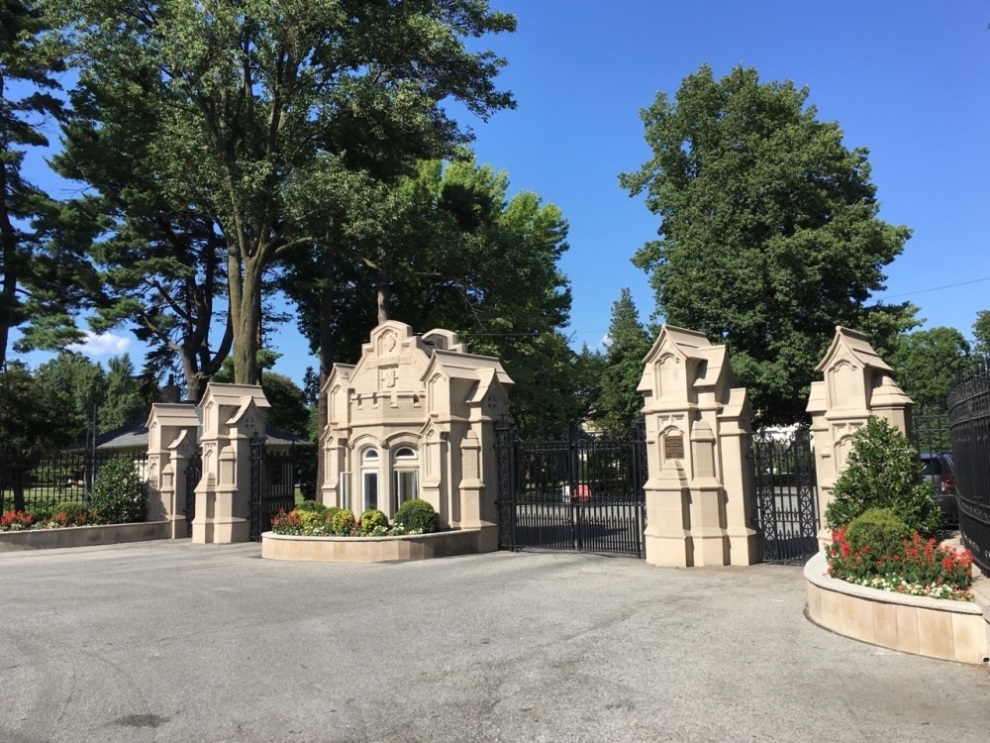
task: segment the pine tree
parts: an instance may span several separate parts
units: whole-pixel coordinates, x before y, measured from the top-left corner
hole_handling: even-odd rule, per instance
[[[605,433],[619,435],[627,433],[634,427],[639,417],[643,402],[642,396],[636,389],[643,373],[643,360],[651,346],[650,336],[640,322],[629,288],[624,288],[619,300],[613,304],[609,332],[609,343],[601,394],[597,408],[597,426]]]

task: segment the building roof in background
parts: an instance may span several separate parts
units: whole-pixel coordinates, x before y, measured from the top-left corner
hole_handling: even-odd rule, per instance
[[[101,450],[129,449],[142,447],[147,448],[148,444],[148,429],[145,420],[137,420],[97,436],[95,448]],[[266,424],[266,446],[312,446],[312,442],[276,428]],[[197,441],[201,439],[202,429],[201,424],[197,429]],[[201,418],[200,412],[197,407],[197,416]]]

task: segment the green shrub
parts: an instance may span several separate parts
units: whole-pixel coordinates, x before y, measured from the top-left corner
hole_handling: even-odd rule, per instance
[[[81,526],[91,522],[91,514],[83,505],[76,503],[66,503],[55,508],[51,519],[56,522],[61,526]]]
[[[145,488],[131,459],[118,456],[110,459],[102,465],[92,488],[90,500],[90,509],[96,512],[96,518],[101,524],[142,522],[146,519],[147,507]]]
[[[917,531],[924,536],[934,535],[941,527],[942,517],[937,501],[937,494],[933,485],[921,483],[922,465],[915,450],[905,435],[884,419],[871,417],[865,426],[854,434],[846,469],[837,481],[833,491],[834,499],[826,511],[825,518],[828,528],[835,530],[850,524],[855,518],[874,508],[889,508],[913,531]]]
[[[357,526],[356,520],[353,512],[349,509],[342,509],[337,512],[333,516],[330,524],[332,533],[337,536],[351,536],[355,533]]]
[[[295,506],[295,510],[302,512],[309,512],[317,514],[325,521],[327,510],[328,510],[326,506],[313,500],[304,500]]]
[[[331,506],[326,509],[324,516],[325,522],[328,525],[332,525],[332,521],[334,516],[342,510],[341,508],[335,506]]]
[[[374,530],[378,527],[388,528],[388,520],[385,514],[381,511],[377,509],[368,509],[362,513],[360,520],[360,534],[363,536],[371,535]]]
[[[433,507],[427,501],[420,499],[414,499],[403,502],[394,516],[394,524],[403,526],[408,531],[421,530],[423,534],[436,532],[439,528],[438,517]]]
[[[325,525],[325,519],[322,514],[316,511],[308,511],[297,508],[294,512],[297,515],[301,528],[305,530],[311,530]]]
[[[854,552],[858,552],[868,545],[870,554],[877,557],[900,555],[904,553],[904,540],[912,539],[912,531],[892,510],[875,508],[865,512],[851,521],[846,530],[846,536]]]

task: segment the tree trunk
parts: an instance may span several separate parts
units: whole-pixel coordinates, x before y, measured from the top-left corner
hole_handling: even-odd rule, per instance
[[[259,383],[257,364],[258,330],[260,319],[261,267],[257,258],[245,260],[242,269],[239,255],[230,250],[228,254],[228,276],[230,311],[233,322],[233,346],[234,384],[254,385]]]
[[[0,162],[0,250],[2,250],[3,282],[0,291],[0,369],[5,368],[10,328],[16,324],[15,319],[17,299],[16,294],[18,273],[17,238],[9,216],[6,202],[7,190],[7,174],[4,166]]]
[[[379,268],[377,272],[376,287],[378,325],[390,320],[390,304],[391,294],[390,277],[385,269]]]

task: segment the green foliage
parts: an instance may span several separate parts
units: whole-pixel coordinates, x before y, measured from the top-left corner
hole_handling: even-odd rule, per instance
[[[639,249],[633,263],[650,273],[657,300],[656,312],[665,322],[705,333],[711,340],[727,344],[739,383],[748,388],[756,414],[766,422],[794,422],[804,415],[810,382],[838,324],[882,333],[872,338],[882,347],[891,333],[913,326],[913,309],[906,305],[867,304],[871,294],[883,288],[883,270],[902,250],[910,230],[882,222],[865,148],[846,149],[838,124],[819,121],[805,89],[797,89],[791,82],[760,84],[756,70],[737,67],[717,82],[708,66],[685,78],[673,101],[663,92],[641,115],[653,156],[639,171],[620,175],[621,184],[632,194],[645,193],[648,208],[661,218],[660,239]]]
[[[915,531],[908,542],[902,543],[900,551],[892,554],[879,554],[870,546],[854,549],[843,528],[833,533],[833,541],[827,551],[828,574],[835,578],[868,587],[910,595],[928,596],[934,598],[972,601],[972,555],[970,550],[939,546],[934,538],[924,539]]]
[[[990,355],[990,310],[982,310],[977,313],[976,320],[973,326],[973,335],[976,341],[974,348],[974,353],[985,357]]]
[[[109,431],[145,418],[148,413],[148,407],[141,394],[139,381],[129,355],[125,354],[122,356],[109,358],[102,404],[99,409],[98,424],[100,433]]]
[[[329,509],[324,505],[313,500],[306,499],[297,504],[295,508],[296,511],[305,512],[313,512],[318,514],[325,519]]]
[[[603,432],[613,435],[624,435],[634,428],[641,415],[644,400],[637,388],[643,374],[643,360],[650,348],[651,342],[649,335],[641,323],[629,289],[624,288],[618,301],[613,304],[609,333],[609,342],[601,394],[596,411],[596,424]]]
[[[354,513],[349,509],[342,509],[333,514],[330,522],[331,532],[337,536],[353,536],[357,530],[357,524]]]
[[[368,509],[361,514],[360,521],[360,535],[365,536],[370,535],[374,530],[388,529],[388,520],[385,514],[381,511],[377,509]]]
[[[571,303],[570,285],[557,264],[565,251],[568,226],[559,208],[526,191],[508,198],[509,175],[477,162],[465,151],[447,164],[438,160],[420,161],[416,172],[393,183],[348,181],[344,201],[334,201],[333,223],[339,248],[329,253],[319,245],[307,253],[295,253],[282,287],[299,306],[300,324],[314,351],[319,351],[324,382],[334,360],[356,361],[371,329],[383,319],[399,320],[422,332],[439,327],[457,331],[473,352],[499,357],[515,383],[511,401],[514,417],[524,431],[558,433],[586,413],[590,405],[582,392],[581,366],[560,329],[567,324]]]
[[[937,495],[932,485],[921,483],[922,465],[915,450],[905,435],[883,418],[871,417],[865,426],[852,436],[846,468],[834,486],[832,502],[826,510],[825,521],[830,530],[844,527],[872,508],[889,509],[913,531],[917,531],[924,536],[934,535],[941,527],[942,516],[937,503]]]
[[[401,504],[394,517],[394,524],[403,526],[408,531],[421,530],[423,534],[436,532],[439,527],[438,517],[432,505],[421,499],[411,499]]]
[[[871,555],[878,557],[901,554],[904,552],[903,541],[911,539],[912,530],[890,509],[872,507],[851,521],[846,530],[846,536],[853,550],[857,552],[868,546]]]
[[[505,62],[490,52],[467,49],[466,40],[515,29],[513,16],[490,9],[486,0],[459,0],[455,3],[383,3],[376,0],[286,0],[277,3],[163,0],[150,12],[141,0],[49,0],[48,5],[65,22],[64,41],[71,44],[81,83],[72,101],[96,101],[77,121],[79,139],[87,137],[109,154],[118,143],[137,155],[133,177],[121,171],[95,184],[105,199],[113,188],[134,190],[123,221],[139,225],[164,215],[184,229],[203,228],[192,248],[214,248],[207,238],[212,230],[221,240],[225,252],[229,331],[237,383],[255,383],[263,279],[270,266],[295,247],[333,244],[331,208],[343,201],[353,173],[366,173],[383,181],[411,171],[418,157],[442,157],[471,136],[446,114],[454,100],[481,118],[514,105],[511,95],[495,88],[494,79]],[[164,262],[186,254],[191,242],[181,236],[173,253],[164,229],[151,229],[162,249],[154,255]],[[188,344],[198,339],[174,325],[175,342]],[[126,298],[151,306],[162,297]],[[117,225],[107,225],[107,236],[117,231]],[[181,319],[183,303],[172,308]],[[190,262],[193,272],[205,264]],[[174,266],[165,275],[174,280]]]
[[[326,522],[325,515],[318,511],[302,510],[296,508],[295,512],[298,518],[300,527],[310,532],[318,527],[324,526]]]
[[[67,412],[65,398],[51,388],[41,384],[20,364],[8,363],[6,371],[0,371],[0,448],[18,451],[23,456],[29,457],[67,445],[75,441],[75,432],[65,422]]]
[[[145,520],[147,512],[147,504],[145,488],[131,459],[119,456],[107,460],[100,468],[91,492],[90,507],[96,514],[100,522],[107,524],[141,522]]]
[[[945,327],[937,327],[926,330],[918,330],[901,336],[897,339],[894,354],[887,358],[894,370],[897,381],[906,394],[920,407],[945,410],[949,389],[960,375],[971,368],[970,349],[968,342],[957,329]]]
[[[326,524],[332,526],[334,517],[343,509],[335,506],[331,506],[326,509],[324,516]]]
[[[82,282],[90,274],[89,263],[78,243],[56,240],[51,233],[51,220],[60,208],[23,175],[24,156],[30,148],[47,148],[46,123],[62,116],[62,100],[52,93],[59,90],[58,76],[64,69],[58,46],[41,41],[50,26],[35,0],[6,0],[0,4],[0,267],[0,368],[6,361],[11,328],[19,327],[22,332],[16,350],[25,351],[35,348],[57,348],[82,338],[72,315],[80,306],[79,292],[67,289],[67,283]]]

